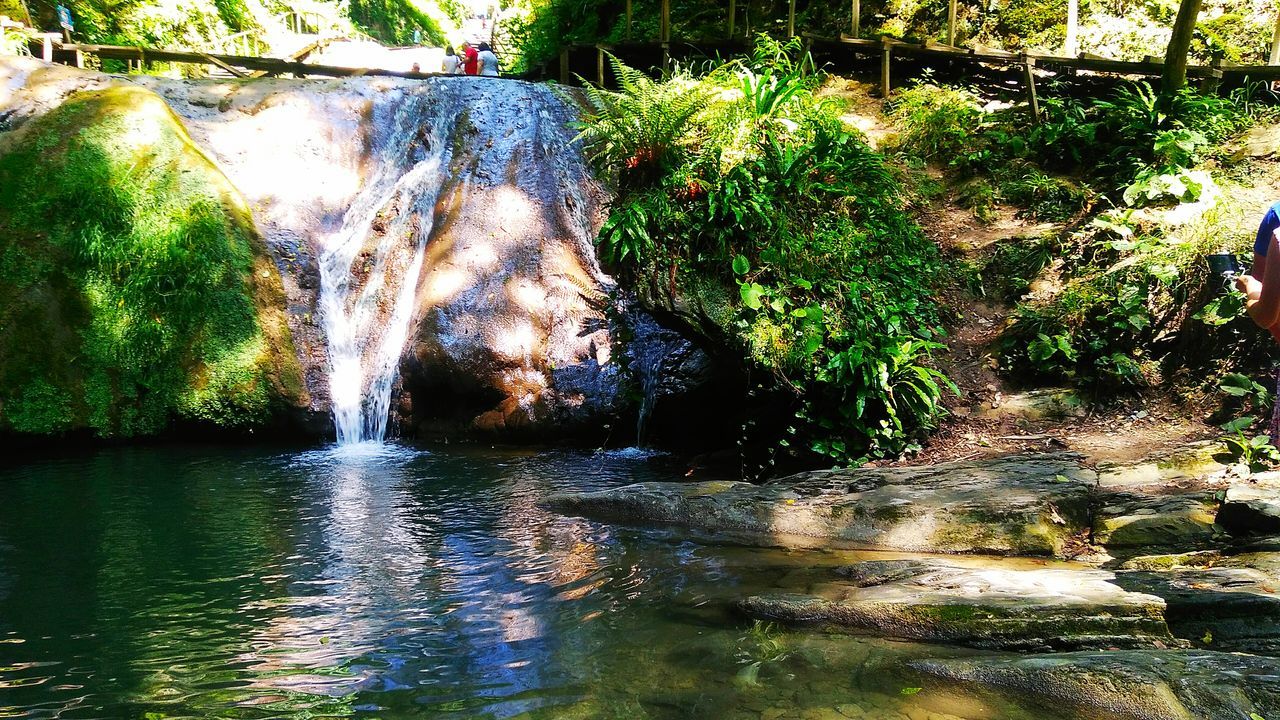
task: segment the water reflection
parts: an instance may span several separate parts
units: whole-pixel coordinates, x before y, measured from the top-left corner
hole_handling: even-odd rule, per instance
[[[711,547],[672,539],[667,534],[615,528],[547,513],[536,502],[551,491],[674,477],[678,470],[652,454],[426,452],[397,446],[361,445],[299,453],[172,448],[107,450],[88,457],[29,465],[0,475],[0,717],[337,717],[758,718],[842,717],[983,718],[1022,716],[1022,711],[997,699],[955,695],[939,687],[904,699],[899,689],[918,680],[900,669],[903,657],[953,652],[920,646],[802,634],[764,640],[728,611],[731,600],[753,590],[803,581],[804,572],[849,561],[848,554]],[[741,670],[776,642],[783,652],[769,652],[745,682]],[[1037,718],[1065,717],[1033,708]]]

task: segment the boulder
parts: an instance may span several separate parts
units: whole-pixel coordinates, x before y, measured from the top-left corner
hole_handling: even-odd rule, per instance
[[[819,627],[823,629],[999,649],[1036,650],[1111,647],[1136,647],[1175,643],[1162,619],[1164,604],[1159,597],[1125,590],[1112,582],[1114,576],[1108,571],[1071,568],[1018,569],[995,567],[971,568],[937,560],[867,561],[842,569],[847,581],[822,584],[810,588],[811,594],[778,593],[750,597],[740,602],[740,608],[754,618]]]
[[[1079,709],[1083,717],[1113,716],[1135,720],[1246,720],[1251,717],[1275,717],[1280,714],[1280,659],[1209,651],[1169,650],[1123,650],[1108,652],[1089,651],[1014,657],[989,657],[921,660],[908,663],[911,667],[942,679],[963,683],[977,683],[1023,697],[1030,696],[1052,704]]]
[[[1269,534],[1280,534],[1280,477],[1275,473],[1268,473],[1262,476],[1255,476],[1255,481],[1237,483],[1229,487],[1217,515],[1217,523],[1234,535]]]
[[[1068,540],[1089,528],[1090,489],[1097,477],[1074,454],[1062,453],[936,464],[931,466],[817,471],[798,474],[761,485],[742,482],[642,483],[604,491],[565,493],[549,496],[545,505],[561,512],[626,523],[673,525],[710,533],[732,533],[751,543],[770,545],[837,541],[872,548],[926,552],[1037,555],[1061,555]]]

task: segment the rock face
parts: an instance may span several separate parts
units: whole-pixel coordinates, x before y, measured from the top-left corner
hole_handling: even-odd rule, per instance
[[[1089,717],[1116,717],[1137,720],[1242,720],[1253,716],[1273,717],[1280,712],[1280,663],[1277,659],[1207,651],[1131,650],[1110,652],[1079,652],[1004,658],[985,657],[970,659],[923,660],[910,663],[916,669],[946,680],[990,686],[1009,692],[1079,709]]]
[[[596,262],[592,240],[602,217],[603,191],[591,176],[573,139],[573,107],[544,85],[478,78],[208,81],[108,76],[22,59],[0,60],[0,131],[14,128],[58,105],[73,91],[112,86],[143,86],[161,96],[186,125],[191,137],[243,196],[283,280],[286,314],[314,414],[325,417],[331,406],[327,317],[319,303],[322,255],[335,239],[360,234],[364,247],[350,264],[351,294],[346,309],[375,331],[386,323],[420,235],[427,247],[412,287],[410,330],[399,358],[401,385],[393,408],[403,434],[473,434],[539,438],[620,433],[629,440],[632,426],[610,429],[612,418],[631,417],[638,410],[630,370],[640,356],[663,355],[662,376],[708,377],[707,357],[684,342],[677,352],[650,352],[649,339],[668,349],[682,340],[627,330],[641,344],[631,349],[617,347],[618,326],[629,314],[608,312],[615,285]],[[443,182],[425,192],[409,183],[382,197],[366,197],[390,172],[411,180],[426,156],[444,158]],[[381,351],[371,345],[364,355],[366,385]]]
[[[842,569],[847,582],[832,582],[811,588],[812,595],[776,594],[748,597],[740,606],[751,617],[882,636],[1002,649],[1035,650],[1149,646],[1158,643],[1175,643],[1163,621],[1164,602],[1157,596],[1127,591],[1112,582],[1114,575],[1108,571],[1064,568],[1038,569],[967,568],[936,560],[870,561]]]
[[[1093,472],[1080,466],[1075,455],[1013,456],[992,461],[949,463],[925,467],[823,471],[804,473],[761,485],[737,482],[679,483],[644,483],[601,492],[563,494],[550,497],[546,504],[563,512],[616,521],[676,525],[707,531],[745,534],[758,543],[786,543],[789,536],[847,542],[866,547],[908,551],[1040,555],[1060,554],[1068,539],[1088,528],[1090,489],[1096,479]]]

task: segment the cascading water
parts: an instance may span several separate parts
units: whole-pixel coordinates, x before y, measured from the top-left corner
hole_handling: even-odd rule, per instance
[[[324,239],[320,263],[320,313],[328,344],[330,393],[339,445],[385,439],[392,390],[412,319],[416,289],[434,219],[434,210],[449,159],[448,135],[458,112],[446,82],[436,82],[429,92],[403,93],[402,102],[395,102],[389,118],[373,118],[379,129],[370,150],[373,172],[345,214],[340,229]]]

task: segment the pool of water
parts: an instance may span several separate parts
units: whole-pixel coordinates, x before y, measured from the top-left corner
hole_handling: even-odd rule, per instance
[[[906,658],[963,654],[956,649],[805,632],[782,632],[745,621],[731,612],[732,599],[869,554],[698,545],[665,531],[622,528],[556,515],[537,505],[549,492],[680,477],[675,462],[641,453],[429,451],[391,445],[307,451],[171,447],[114,449],[0,469],[0,718],[330,718],[831,718],[926,720],[1072,717],[934,683],[901,667]]]

